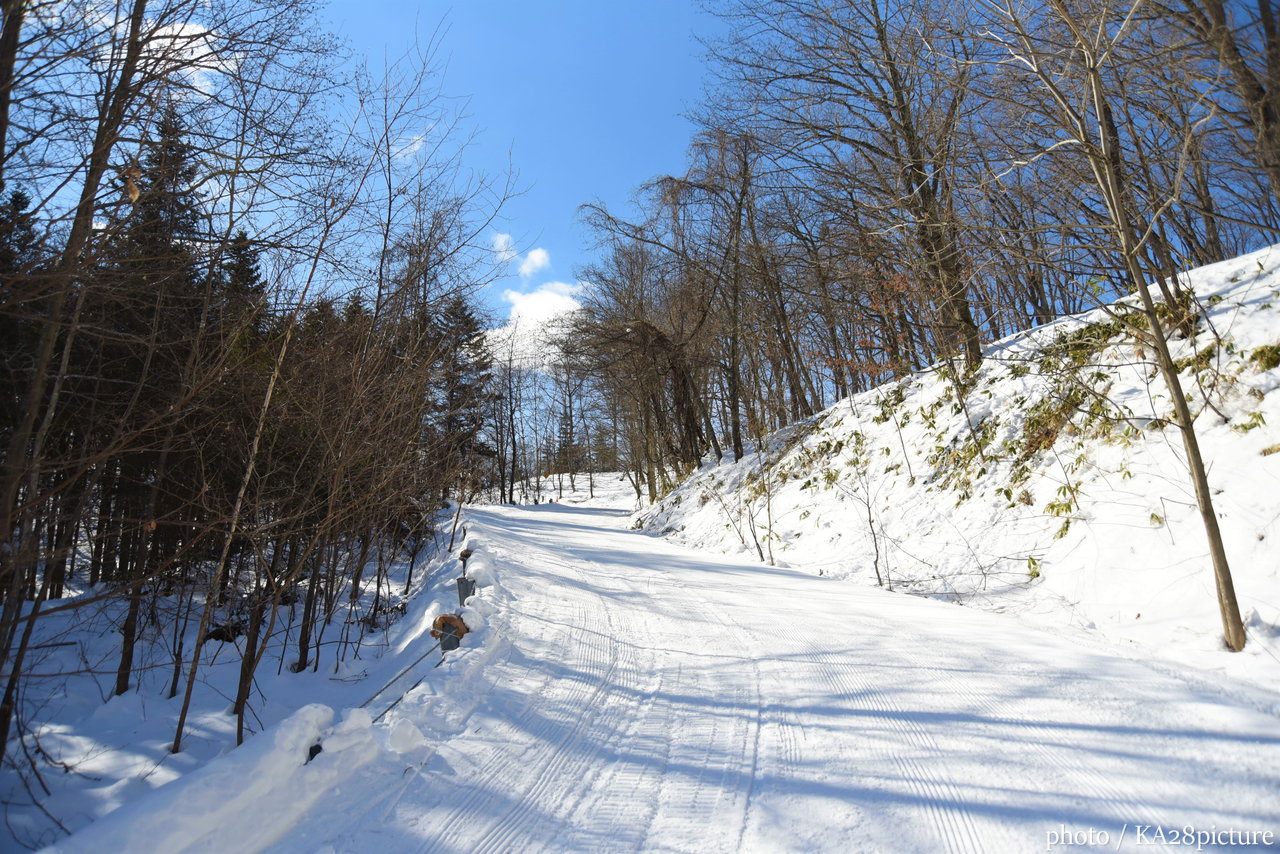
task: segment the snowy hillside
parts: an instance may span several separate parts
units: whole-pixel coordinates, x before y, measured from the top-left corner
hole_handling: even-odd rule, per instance
[[[1171,343],[1194,412],[1249,641],[1243,654],[1224,651],[1211,562],[1168,396],[1153,360],[1125,329],[1138,321],[1125,303],[1056,322],[997,343],[961,398],[944,369],[928,371],[842,401],[813,418],[771,436],[738,463],[709,461],[657,505],[638,514],[637,525],[697,547],[751,555],[785,566],[1015,614],[1040,624],[1079,627],[1148,652],[1274,686],[1280,676],[1280,393],[1280,246],[1196,270],[1186,277],[1207,317],[1192,340],[1176,337]]]

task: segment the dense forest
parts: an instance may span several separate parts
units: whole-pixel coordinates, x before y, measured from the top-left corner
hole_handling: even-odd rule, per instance
[[[427,56],[410,56],[376,76],[333,54],[309,4],[146,0],[118,2],[5,2],[0,68],[3,207],[0,211],[0,346],[4,350],[0,426],[3,456],[0,644],[5,686],[0,712],[0,747],[20,728],[29,639],[40,616],[116,599],[120,639],[113,693],[131,690],[141,631],[170,640],[168,696],[191,695],[205,644],[237,639],[242,655],[240,690],[233,703],[242,723],[250,686],[282,604],[297,602],[303,613],[292,668],[315,667],[325,627],[367,587],[376,591],[361,629],[376,629],[384,611],[386,563],[430,537],[441,501],[474,491],[489,368],[474,293],[493,271],[479,240],[507,188],[462,177],[454,114],[437,90]]]
[[[386,625],[386,565],[431,541],[448,502],[537,500],[529,479],[554,474],[561,490],[598,471],[627,471],[638,495],[652,501],[708,456],[741,458],[752,440],[884,381],[933,365],[961,392],[987,342],[1125,294],[1142,295],[1142,333],[1175,400],[1184,400],[1165,340],[1197,334],[1197,309],[1176,272],[1274,241],[1280,215],[1280,14],[1267,2],[1085,2],[724,0],[725,36],[707,46],[712,80],[684,174],[654,177],[628,212],[584,205],[597,260],[581,271],[586,301],[534,360],[517,338],[491,335],[475,294],[499,272],[487,236],[511,184],[467,172],[461,119],[439,89],[432,44],[375,74],[334,55],[307,0],[4,0],[0,48],[0,531],[0,752],[22,739],[31,635],[41,616],[112,600],[120,617],[115,694],[132,690],[141,628],[169,639],[168,696],[192,695],[206,645],[236,638],[242,673],[233,711],[243,720],[255,670],[287,604],[303,610],[292,668],[317,668],[326,626],[371,587],[375,603],[341,637]],[[1211,542],[1213,518],[1191,414],[1175,412]],[[1220,548],[1214,552],[1231,643],[1230,577]]]
[[[1175,327],[1190,313],[1175,272],[1270,243],[1277,224],[1277,193],[1268,173],[1280,155],[1273,143],[1280,71],[1277,14],[1269,4],[1046,3],[1039,8],[1007,3],[834,3],[817,0],[743,0],[725,8],[731,34],[712,48],[717,77],[684,175],[660,176],[639,190],[640,217],[625,217],[595,204],[584,212],[603,249],[599,261],[583,274],[593,287],[576,331],[575,363],[597,377],[629,429],[630,449],[659,475],[679,473],[709,451],[741,457],[746,438],[786,425],[846,395],[936,363],[950,366],[959,378],[980,359],[982,344],[1153,284]]]

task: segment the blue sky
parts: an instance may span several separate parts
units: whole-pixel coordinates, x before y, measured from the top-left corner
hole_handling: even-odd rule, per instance
[[[356,52],[368,55],[373,67],[402,53],[419,33],[424,44],[443,21],[446,31],[441,44],[446,94],[469,98],[468,116],[480,135],[467,157],[472,169],[501,174],[511,161],[526,192],[510,202],[496,230],[511,236],[520,255],[510,265],[511,275],[487,288],[486,302],[501,323],[515,304],[531,316],[573,296],[576,268],[590,260],[590,237],[577,220],[578,205],[599,199],[613,210],[625,210],[634,189],[651,177],[682,172],[685,149],[695,129],[682,115],[698,107],[704,81],[703,49],[695,36],[708,34],[718,22],[699,8],[698,0],[551,0],[482,0],[455,4],[425,0],[330,0],[324,16]]]

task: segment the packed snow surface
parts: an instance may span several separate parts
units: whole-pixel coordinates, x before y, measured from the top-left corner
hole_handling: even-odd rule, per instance
[[[305,782],[304,747],[329,726],[328,715],[309,708],[275,734],[265,733],[207,767],[205,779],[237,778],[248,785],[254,766],[282,767],[271,755],[287,743],[297,781],[279,780],[278,795],[252,794],[277,804],[301,791],[313,805],[301,816],[290,810],[253,838],[217,811],[178,810],[163,787],[126,808],[131,827],[157,827],[153,851],[261,850],[280,852],[741,851],[1027,852],[1072,834],[1106,834],[1113,848],[1139,851],[1155,831],[1267,832],[1280,824],[1280,695],[1254,688],[1231,693],[1167,668],[1116,654],[1082,635],[1049,633],[999,615],[688,549],[630,529],[626,511],[579,504],[545,504],[534,507],[473,509],[468,543],[482,584],[468,611],[481,628],[372,727],[382,750],[369,760],[365,740],[347,733],[342,783],[315,798]],[[61,849],[82,851],[94,843],[93,825]],[[238,804],[242,794],[229,779],[220,795]],[[200,802],[216,805],[220,792],[202,789]],[[248,776],[217,771],[238,762]]]

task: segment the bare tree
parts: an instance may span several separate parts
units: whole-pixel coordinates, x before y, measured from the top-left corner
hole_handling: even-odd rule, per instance
[[[901,234],[909,248],[899,254],[937,309],[936,331],[946,352],[960,352],[971,367],[981,360],[981,337],[973,314],[958,209],[957,161],[962,155],[969,84],[968,46],[941,5],[932,2],[840,4],[817,0],[748,0],[732,4],[725,17],[735,26],[730,36],[714,50],[723,70],[729,119],[763,129],[762,138],[778,148],[783,162],[806,168],[819,179],[814,188],[845,209],[847,219],[868,222],[887,239]]]
[[[1058,0],[1052,0],[1044,17],[1032,22],[1022,10],[1006,3],[985,3],[1008,36],[1005,44],[1011,57],[1037,87],[1046,102],[1043,111],[1066,136],[1058,141],[1059,150],[1066,148],[1084,159],[1106,214],[1105,232],[1119,254],[1128,286],[1139,294],[1158,368],[1171,397],[1211,555],[1226,645],[1233,651],[1242,649],[1246,640],[1192,414],[1168,346],[1167,319],[1184,326],[1185,308],[1179,303],[1176,292],[1166,287],[1163,306],[1158,305],[1151,292],[1151,283],[1162,284],[1169,272],[1157,257],[1168,196],[1147,209],[1154,211],[1145,217],[1131,180],[1132,152],[1125,146],[1115,116],[1124,103],[1111,76],[1124,44],[1135,27],[1140,2],[1116,9],[1102,8],[1089,15]]]

